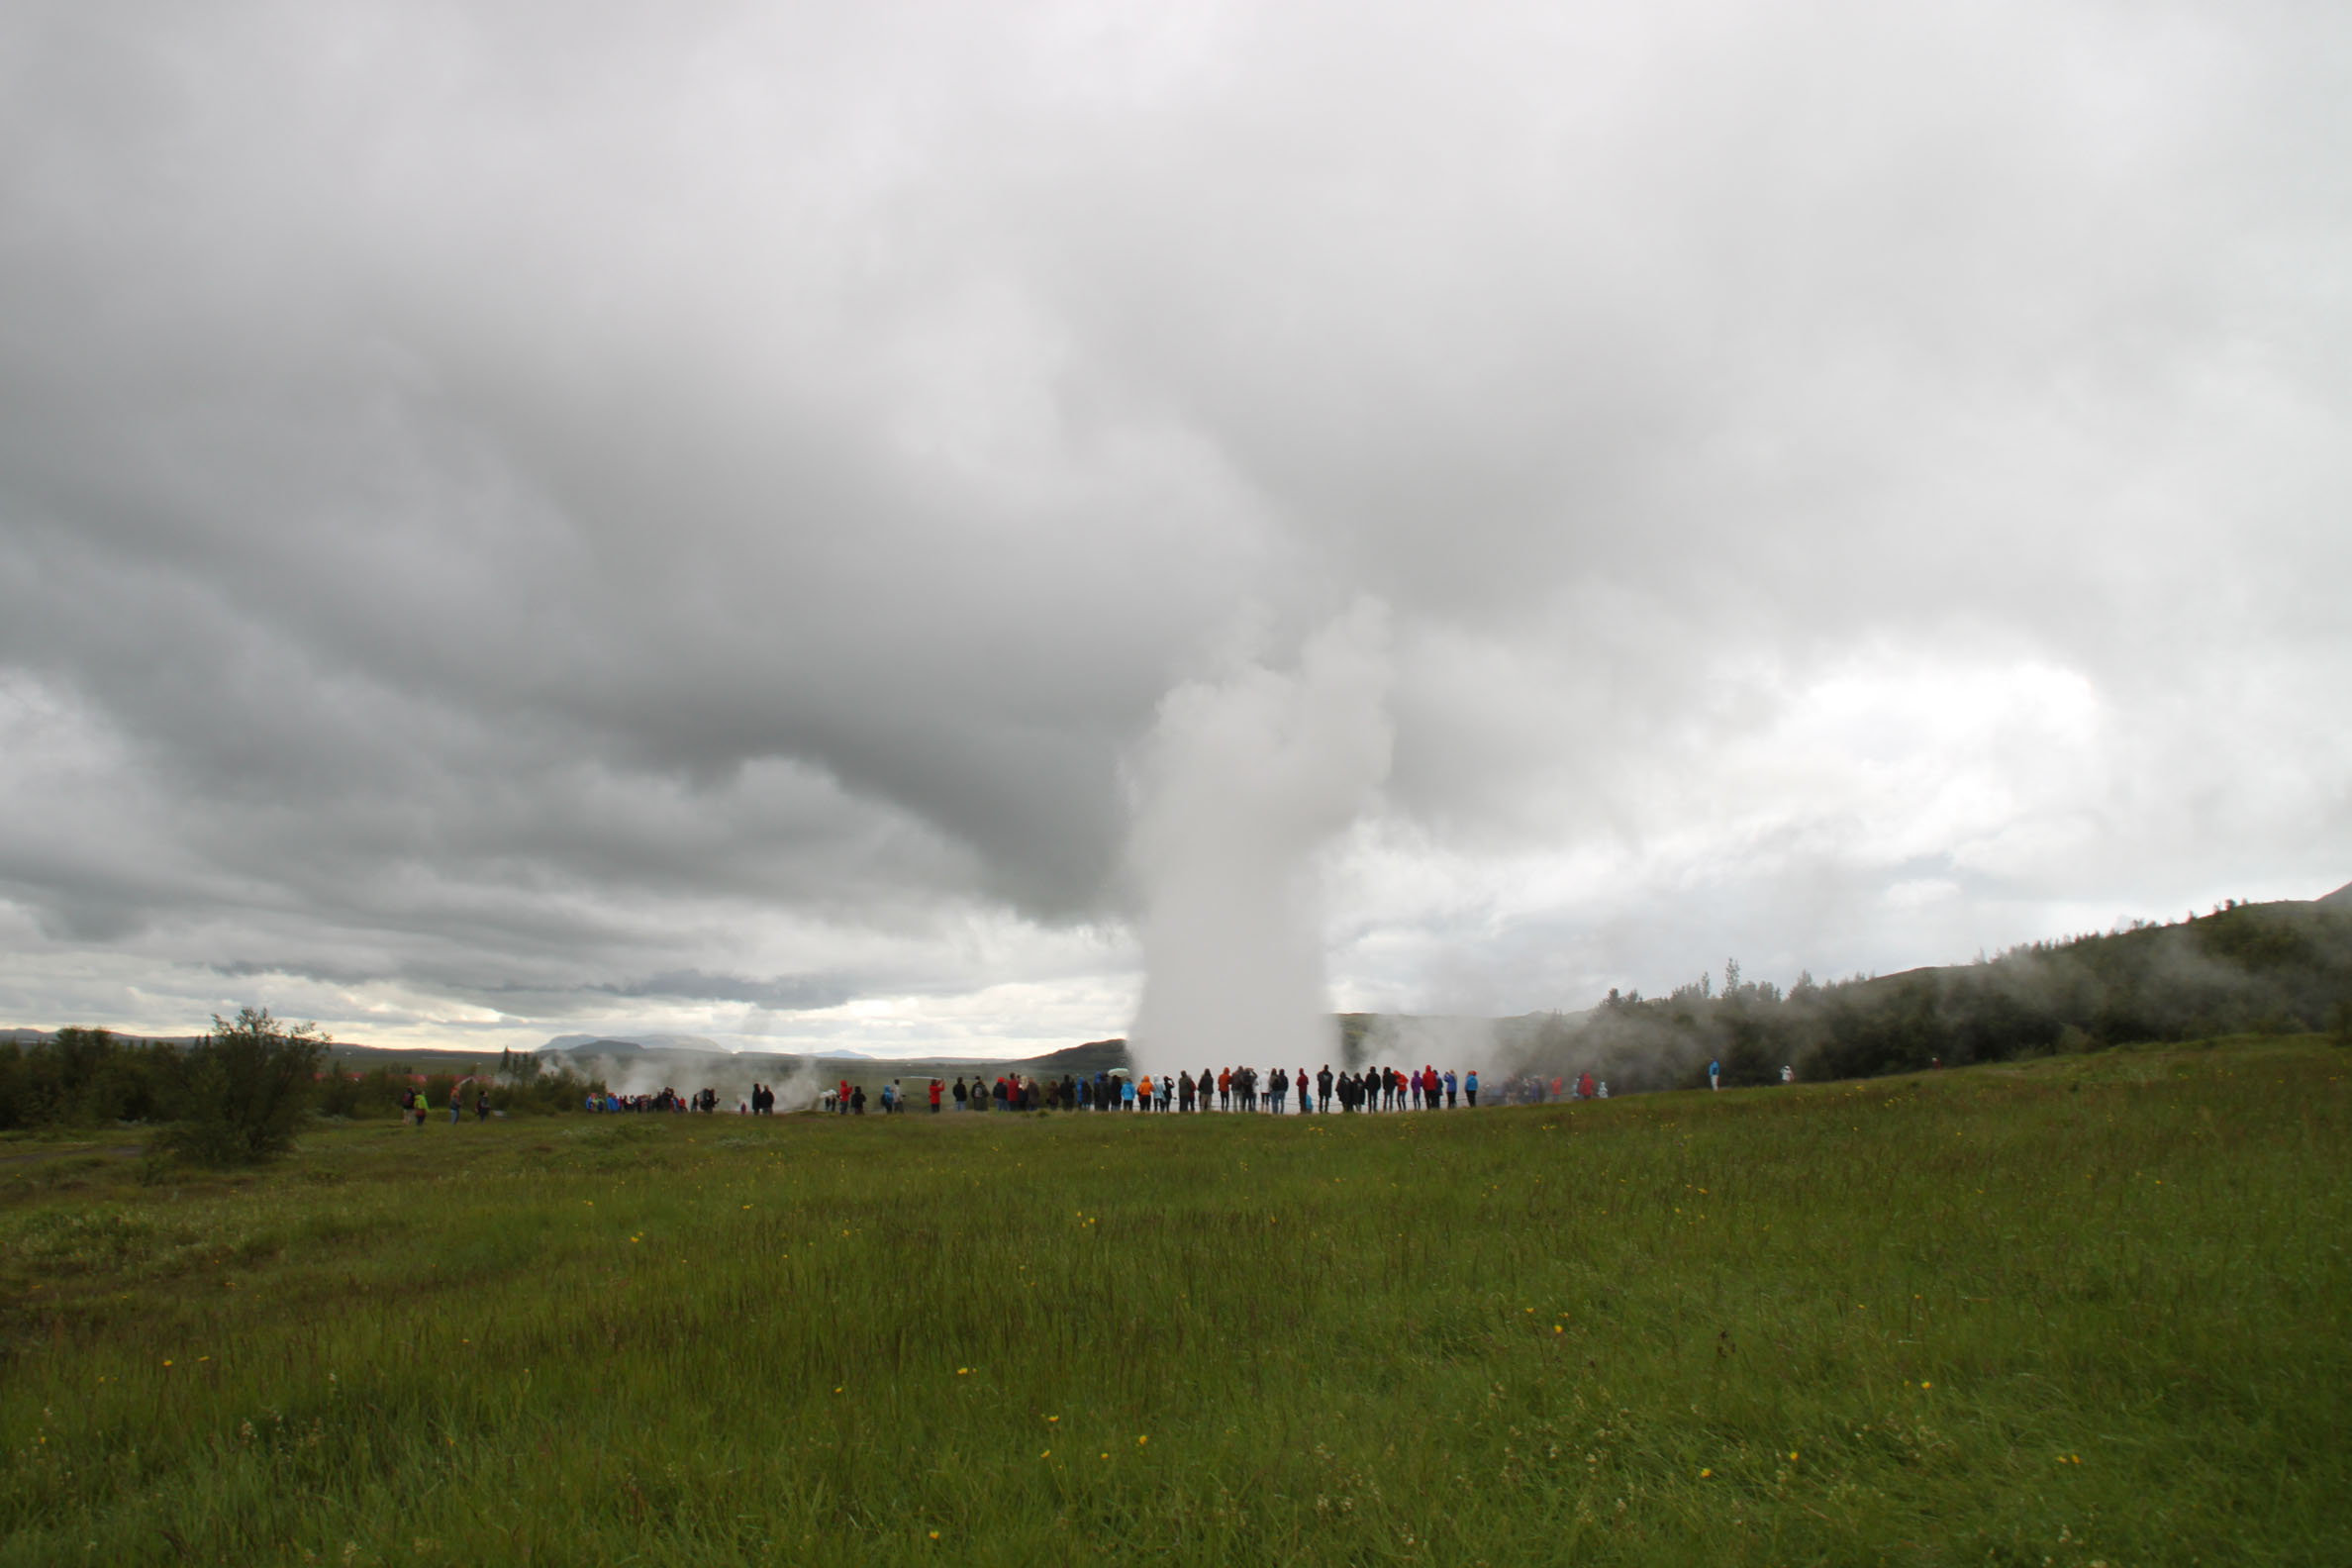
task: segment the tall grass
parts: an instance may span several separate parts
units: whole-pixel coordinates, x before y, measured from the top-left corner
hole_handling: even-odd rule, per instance
[[[1305,1119],[1179,1117],[617,1118],[324,1129],[267,1175],[137,1180],[128,1165],[18,1166],[0,1217],[7,1357],[0,1403],[0,1562],[1022,1562],[2175,1563],[2352,1561],[2352,1485],[2341,1411],[2352,1360],[2345,1053],[2310,1041],[2076,1057],[1906,1079],[1514,1110]]]

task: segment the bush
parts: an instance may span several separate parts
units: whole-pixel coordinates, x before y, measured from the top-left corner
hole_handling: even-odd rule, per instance
[[[290,1150],[296,1127],[313,1095],[317,1067],[329,1039],[313,1023],[290,1027],[264,1010],[245,1008],[230,1023],[215,1015],[213,1032],[188,1052],[182,1121],[164,1136],[169,1151],[193,1163],[222,1166],[255,1163]]]

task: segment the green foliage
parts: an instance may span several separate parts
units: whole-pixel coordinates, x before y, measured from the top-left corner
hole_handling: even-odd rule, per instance
[[[127,1170],[85,1170],[71,1193],[0,1172],[0,1563],[1157,1563],[2039,1564],[2352,1562],[2352,1452],[2341,1439],[2352,1274],[2352,1068],[2332,1045],[2264,1043],[2105,1053],[1861,1084],[1388,1117],[577,1118],[567,1122],[324,1127],[270,1171],[138,1188]]]
[[[505,1111],[549,1114],[580,1110],[588,1093],[603,1094],[607,1086],[601,1076],[585,1076],[560,1057],[533,1052],[502,1052],[498,1073],[501,1087],[493,1092],[492,1107]]]
[[[104,1029],[69,1028],[58,1030],[53,1040],[22,1046],[14,1041],[0,1042],[0,1129],[87,1126],[119,1121],[150,1121],[166,1116],[183,1089],[183,1064],[178,1051],[164,1042],[125,1041]]]
[[[1540,1021],[1514,1042],[1524,1065],[1545,1075],[1591,1067],[1617,1091],[1702,1086],[1708,1061],[1721,1060],[1727,1085],[1769,1084],[1787,1064],[1806,1080],[1858,1078],[2084,1050],[2120,1042],[2190,1039],[2240,1033],[2291,1034],[2329,1029],[2352,1001],[2352,913],[2315,904],[2233,905],[2207,918],[2019,947],[1989,962],[1818,985],[1806,978],[1784,995],[1768,983],[1741,982],[1735,965],[1726,965],[1724,990],[1698,981],[1661,1000],[1612,994],[1581,1027],[1564,1020]]]
[[[180,1158],[200,1165],[225,1166],[256,1163],[288,1152],[313,1094],[315,1074],[329,1040],[313,1023],[291,1027],[263,1010],[245,1008],[231,1022],[215,1016],[213,1032],[187,1053],[181,1119],[164,1134],[164,1147]]]

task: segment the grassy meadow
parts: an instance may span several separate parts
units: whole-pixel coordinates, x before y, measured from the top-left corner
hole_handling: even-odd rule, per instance
[[[2352,1050],[2307,1038],[2129,1050],[1858,1083],[1634,1097],[1588,1105],[1359,1117],[548,1117],[453,1127],[321,1126],[289,1160],[247,1176],[160,1170],[122,1150],[135,1136],[0,1144],[0,1564],[138,1563],[1824,1563],[2096,1565],[2352,1562]]]

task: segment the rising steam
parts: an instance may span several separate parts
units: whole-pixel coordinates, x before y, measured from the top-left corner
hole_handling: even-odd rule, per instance
[[[1251,663],[1221,679],[1180,685],[1163,698],[1151,735],[1128,762],[1133,813],[1128,861],[1145,900],[1141,931],[1147,974],[1132,1036],[1137,1061],[1175,1065],[1239,1062],[1317,1065],[1335,1054],[1323,966],[1318,873],[1320,853],[1370,805],[1390,766],[1392,732],[1385,705],[1389,674],[1386,607],[1364,599],[1306,642],[1295,673]]]

